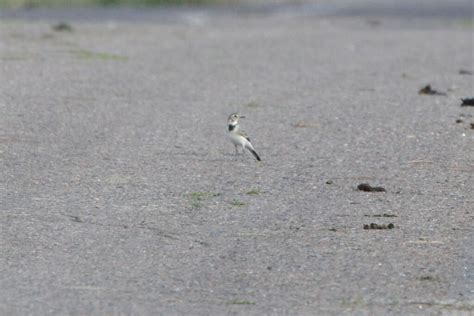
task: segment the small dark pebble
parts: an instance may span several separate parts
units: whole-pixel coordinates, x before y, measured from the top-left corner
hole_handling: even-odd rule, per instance
[[[385,188],[381,187],[373,187],[370,185],[366,183],[361,183],[363,184],[359,184],[357,187],[359,190],[367,192],[386,192]]]
[[[454,122],[458,123],[462,123],[465,122],[461,119],[458,119]]]
[[[431,85],[426,85],[426,86],[420,89],[418,93],[420,94],[429,95],[439,95],[446,96],[446,93],[437,91],[437,90],[431,88]]]
[[[70,217],[72,221],[76,222],[81,223],[83,222],[79,216],[71,215]]]
[[[333,181],[332,180],[328,180],[327,179],[326,184],[333,184]]]
[[[52,26],[52,29],[59,32],[64,32],[62,31],[68,32],[72,32],[73,30],[70,24],[69,24],[65,22],[60,22]]]
[[[363,228],[367,230],[370,229],[376,229],[374,230],[383,229],[393,229],[395,227],[393,223],[389,223],[388,225],[384,224],[381,224],[372,223],[368,224],[364,224],[363,227]]]
[[[272,267],[271,266],[267,266],[267,270],[272,270]]]
[[[193,241],[203,246],[207,247],[211,246],[210,245],[208,242],[196,239],[196,240]]]
[[[336,231],[338,230],[335,228],[330,228],[329,231],[337,232]]]
[[[459,74],[466,75],[473,75],[473,72],[465,69],[460,69],[459,72]]]
[[[461,98],[462,102],[461,106],[474,106],[474,98],[464,98],[466,99],[462,99]]]
[[[470,123],[470,128],[473,129],[474,129],[474,123]]]

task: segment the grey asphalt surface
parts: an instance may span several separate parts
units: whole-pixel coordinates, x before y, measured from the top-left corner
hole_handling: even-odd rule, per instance
[[[177,18],[158,18],[167,15],[159,10],[132,11],[138,18],[121,20],[100,9],[94,19],[73,19],[88,11],[4,11],[0,23],[0,314],[5,315],[231,315],[380,315],[385,314],[474,315],[474,128],[474,107],[460,107],[460,97],[473,97],[473,76],[459,74],[460,69],[474,71],[472,17],[435,15],[426,16],[302,14],[298,11],[239,11],[231,14],[188,9],[174,11]],[[226,117],[235,110],[248,116],[242,123],[263,161],[258,164],[250,154],[235,156],[233,146],[226,137]],[[73,32],[54,32],[50,26],[70,15]],[[387,193],[360,192],[356,185],[364,182],[384,187]],[[428,83],[447,96],[418,95],[418,90]],[[394,230],[365,230],[364,224],[394,224]]]

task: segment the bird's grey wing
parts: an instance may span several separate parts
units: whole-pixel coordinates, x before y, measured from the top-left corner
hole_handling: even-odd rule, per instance
[[[236,133],[239,135],[243,137],[249,141],[250,143],[250,138],[248,136],[244,131],[240,130]]]

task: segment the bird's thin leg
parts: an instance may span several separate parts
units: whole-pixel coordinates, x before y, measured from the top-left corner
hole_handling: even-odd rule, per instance
[[[238,146],[237,145],[233,145],[235,146],[235,154],[238,155]]]

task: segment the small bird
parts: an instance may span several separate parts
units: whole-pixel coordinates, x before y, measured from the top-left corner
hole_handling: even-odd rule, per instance
[[[228,132],[231,140],[235,147],[236,153],[237,155],[238,151],[238,147],[241,146],[244,152],[246,148],[251,152],[258,161],[262,161],[259,156],[254,149],[247,134],[240,129],[239,124],[239,119],[246,117],[236,113],[232,113],[228,118]]]

